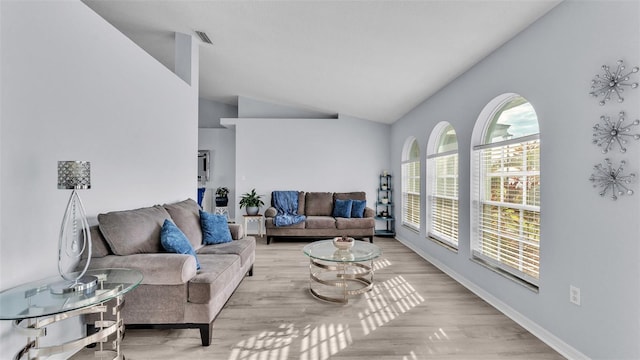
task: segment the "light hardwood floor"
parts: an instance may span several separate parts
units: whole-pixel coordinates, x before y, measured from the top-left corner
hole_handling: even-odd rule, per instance
[[[394,239],[376,237],[373,242],[382,248],[384,255],[375,262],[375,289],[343,306],[319,301],[309,294],[309,262],[301,248],[309,242],[276,240],[267,246],[264,238],[259,238],[253,277],[246,277],[214,323],[212,346],[202,348],[198,330],[128,330],[121,346],[127,360],[146,359],[211,359],[222,360],[279,359],[319,360],[330,359],[404,359],[564,359],[559,354],[521,327]],[[83,350],[71,359],[96,359],[91,351]]]

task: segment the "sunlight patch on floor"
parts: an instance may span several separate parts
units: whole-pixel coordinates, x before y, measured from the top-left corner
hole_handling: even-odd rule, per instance
[[[301,353],[300,360],[324,360],[344,349],[353,342],[348,325],[340,324],[321,324],[320,326],[312,327],[309,324],[303,331],[303,337],[301,343]]]
[[[409,355],[406,355],[402,357],[402,360],[417,360],[418,358],[415,353],[414,351],[411,351]]]
[[[392,264],[388,259],[384,258],[380,259],[378,259],[373,262],[373,270],[376,271],[383,269],[392,265]]]
[[[406,312],[424,302],[425,300],[406,279],[401,276],[397,276],[386,281],[379,283],[369,292],[364,295],[368,304],[368,309],[358,313],[359,318],[365,335],[367,335],[373,331],[396,318],[401,314]]]
[[[232,350],[229,360],[285,360],[298,357],[290,353],[293,341],[300,341],[300,360],[326,360],[349,346],[353,341],[348,325],[328,323],[316,326],[308,325],[301,331],[292,324],[281,324],[277,331],[264,331],[257,335],[237,343]],[[302,337],[298,340],[301,332]]]
[[[438,328],[438,330],[427,336],[428,341],[427,344],[427,354],[434,355],[441,354],[442,350],[442,347],[432,343],[436,343],[450,340],[448,335],[443,328]]]
[[[437,341],[448,340],[449,338],[444,329],[440,328],[435,332],[427,338],[431,341]]]
[[[282,360],[288,359],[289,353],[289,348],[294,338],[298,337],[298,331],[293,324],[281,324],[277,331],[264,331],[257,335],[241,341],[233,348],[228,360],[248,360],[259,359]]]

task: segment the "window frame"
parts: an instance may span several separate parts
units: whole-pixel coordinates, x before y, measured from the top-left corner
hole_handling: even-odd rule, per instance
[[[401,170],[401,224],[406,227],[415,231],[420,231],[421,221],[421,201],[422,203],[420,188],[421,184],[420,151],[419,143],[415,137],[411,136],[406,140],[402,155]],[[415,205],[412,208],[411,217],[408,212],[409,208],[409,197],[417,197],[411,202]],[[414,143],[417,148],[417,159],[411,158],[412,150]],[[408,190],[412,179],[414,184],[412,191]],[[412,170],[415,175],[409,178],[409,172]],[[412,166],[418,169],[410,169]],[[412,222],[412,220],[417,220],[417,222]]]
[[[471,194],[472,198],[471,219],[471,257],[492,268],[504,273],[537,289],[539,285],[540,265],[540,231],[541,227],[540,216],[541,212],[540,199],[540,140],[539,121],[532,104],[525,98],[517,94],[505,94],[496,98],[486,106],[476,122],[473,139],[475,144],[471,150]],[[500,119],[496,114],[503,112],[506,105],[519,96],[532,106],[539,132],[501,141],[488,142],[489,132]],[[501,172],[492,173],[484,162],[483,155],[491,151],[501,152],[500,163],[504,165],[504,159],[512,161],[521,161],[519,171],[509,170],[508,166],[501,166]],[[516,195],[521,197],[521,203],[517,203],[505,201],[505,179],[517,179],[521,189]],[[487,192],[491,184],[487,184],[487,179],[500,178],[500,201],[495,201]],[[537,179],[536,187],[537,192],[533,199],[527,197],[527,189],[532,179]],[[531,156],[538,162],[530,169],[528,146],[534,147],[538,152]],[[483,221],[487,207],[494,210],[490,219],[493,224],[485,225]],[[531,222],[524,221],[525,212],[534,217]],[[514,237],[513,222],[518,224],[518,232]],[[483,232],[489,233],[492,239],[482,238]],[[517,153],[521,151],[521,158],[508,156]],[[517,211],[518,220],[513,220],[514,214],[510,210]],[[505,214],[510,214],[513,223],[509,222]],[[525,254],[536,247],[538,252]],[[491,235],[490,230],[496,230],[496,234]],[[517,248],[509,246],[517,243]],[[531,270],[527,267],[534,264]],[[502,257],[501,250],[506,254]],[[533,201],[533,205],[527,202]],[[498,248],[490,248],[494,245]]]
[[[457,133],[451,124],[447,122],[440,122],[433,130],[429,140],[426,157],[426,167],[427,171],[426,180],[426,203],[425,208],[427,212],[426,221],[426,238],[437,241],[437,243],[457,251],[459,244],[459,188],[460,184],[459,173],[459,151]],[[437,220],[434,215],[438,214],[433,201],[438,198],[454,200],[455,204],[454,209],[447,219],[444,215],[442,221],[455,222],[455,225],[445,230],[449,230],[449,234],[437,230],[434,225]],[[449,197],[445,195],[437,194],[437,188],[438,178],[450,178],[455,176],[455,196]],[[438,152],[443,136],[445,136],[449,129],[453,130],[456,141],[456,149],[440,152]],[[439,177],[438,168],[438,161],[454,157],[455,165],[454,174],[444,174]]]

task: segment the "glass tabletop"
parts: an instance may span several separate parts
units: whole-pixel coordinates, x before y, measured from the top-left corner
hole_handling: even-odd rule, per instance
[[[359,262],[372,260],[382,255],[382,252],[378,246],[364,241],[356,240],[355,239],[353,247],[347,250],[341,250],[334,246],[332,238],[327,240],[316,241],[305,246],[303,249],[304,254],[314,259],[335,262]]]
[[[117,296],[124,294],[138,286],[144,277],[139,270],[125,269],[96,269],[87,271],[85,275],[92,275],[98,277],[98,283],[91,291],[58,295],[51,292],[51,287],[64,280],[59,275],[17,286],[0,292],[0,320],[18,320],[53,315],[98,304],[109,300]]]

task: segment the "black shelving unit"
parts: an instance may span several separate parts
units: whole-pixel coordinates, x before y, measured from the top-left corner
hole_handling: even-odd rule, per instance
[[[395,236],[394,204],[392,201],[392,176],[389,174],[381,174],[379,177],[379,186],[377,191],[376,212],[375,220],[382,222],[384,227],[379,229],[376,226],[375,235],[384,237],[386,236],[391,237]]]

